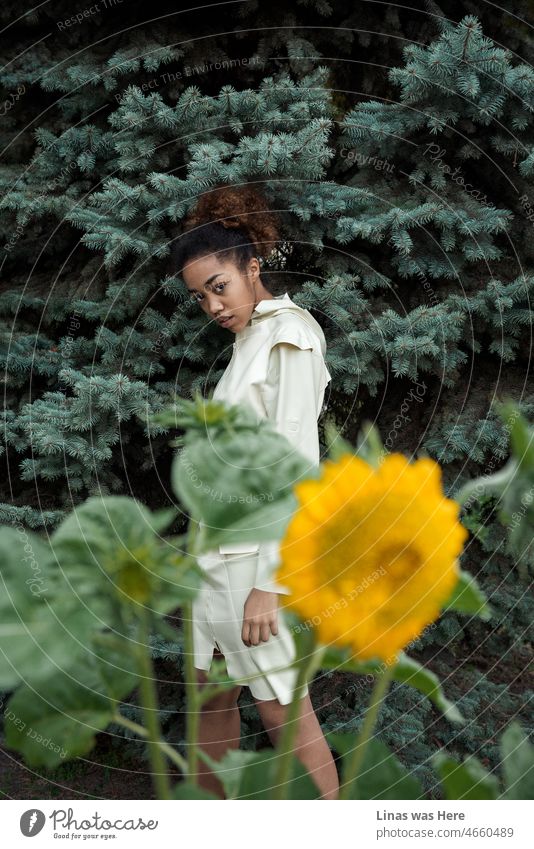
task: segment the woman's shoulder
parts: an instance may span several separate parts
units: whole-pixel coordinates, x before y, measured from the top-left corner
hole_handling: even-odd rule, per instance
[[[302,349],[321,350],[320,339],[316,333],[303,317],[289,311],[287,312],[281,312],[271,317],[268,322],[269,340],[269,345],[271,348],[278,343],[284,342],[292,344]]]

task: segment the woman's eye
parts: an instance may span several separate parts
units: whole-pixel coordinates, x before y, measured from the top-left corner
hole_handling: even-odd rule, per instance
[[[190,301],[193,303],[201,303],[203,298],[203,294],[198,292],[190,293]],[[213,285],[213,289],[219,294],[223,292],[227,282],[220,282]]]

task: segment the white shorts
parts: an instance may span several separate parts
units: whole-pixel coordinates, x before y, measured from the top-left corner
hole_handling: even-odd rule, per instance
[[[261,642],[256,646],[247,646],[241,638],[244,605],[255,581],[257,553],[234,553],[222,554],[214,550],[197,557],[197,561],[207,578],[193,602],[193,633],[194,665],[197,669],[210,670],[214,648],[218,648],[224,656],[229,677],[258,676],[247,682],[241,682],[243,686],[248,686],[254,698],[261,700],[277,699],[282,704],[288,704],[291,700],[297,677],[297,669],[286,668],[294,659],[296,652],[292,636],[283,609],[278,608],[278,635],[271,634],[267,642]],[[307,684],[302,695],[307,695],[309,691]]]

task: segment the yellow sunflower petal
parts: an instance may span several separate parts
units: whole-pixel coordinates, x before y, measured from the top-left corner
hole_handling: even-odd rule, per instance
[[[443,494],[440,465],[426,457],[411,463],[403,454],[387,455],[377,469],[358,457],[346,453],[337,461],[325,460],[320,478],[301,482],[294,489],[300,505],[288,526],[280,550],[282,559],[276,579],[291,589],[292,595],[284,597],[284,606],[292,608],[315,628],[322,642],[350,646],[354,656],[392,658],[436,618],[459,578],[458,560],[468,533],[459,521],[459,506]]]

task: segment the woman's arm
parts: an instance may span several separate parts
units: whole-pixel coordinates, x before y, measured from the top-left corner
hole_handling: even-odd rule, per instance
[[[323,359],[310,348],[302,348],[288,342],[277,342],[270,351],[267,379],[261,391],[268,417],[273,423],[277,431],[286,437],[295,450],[299,451],[310,463],[310,469],[319,465],[320,459],[317,412],[322,400],[320,388],[323,371]],[[257,559],[256,579],[253,586],[265,592],[290,594],[289,590],[271,578],[280,561],[278,540],[260,544]]]
[[[311,348],[302,348],[289,342],[278,342],[271,349],[266,380],[261,391],[268,419],[272,421],[277,431],[284,435],[296,450],[318,467],[320,460],[318,428],[317,422],[321,399],[319,399],[321,377],[323,369],[323,358]]]

